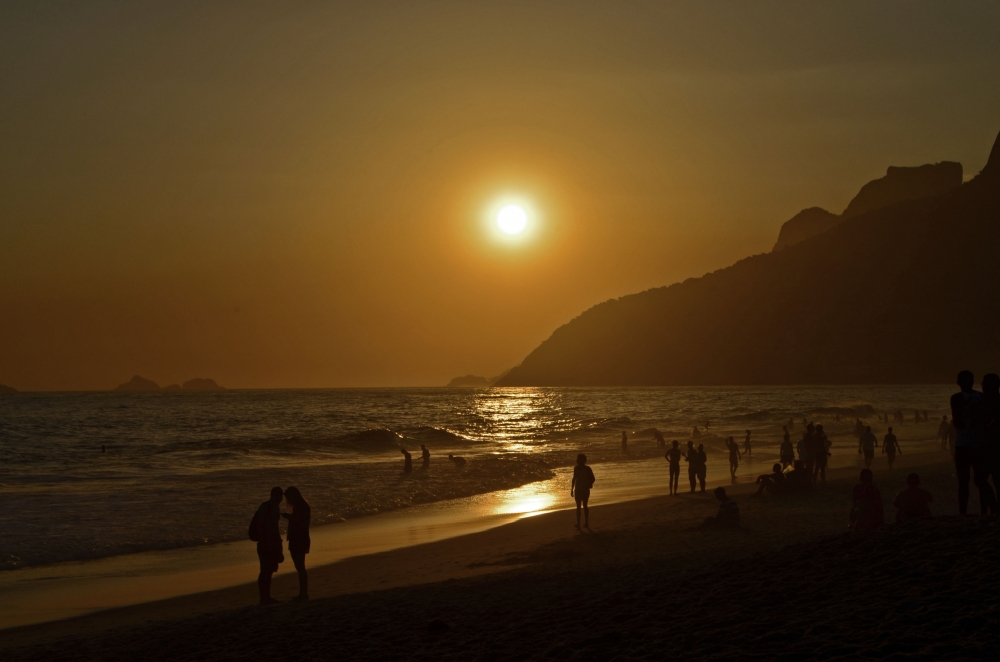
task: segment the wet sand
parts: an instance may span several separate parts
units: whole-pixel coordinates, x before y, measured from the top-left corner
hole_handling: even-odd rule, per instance
[[[971,659],[999,644],[996,607],[998,526],[994,518],[941,517],[860,537],[845,535],[847,508],[857,469],[837,469],[838,478],[801,501],[747,498],[750,484],[732,487],[743,512],[744,528],[734,532],[698,532],[691,527],[717,509],[709,494],[662,497],[593,508],[591,534],[575,534],[570,511],[547,513],[483,532],[318,567],[311,571],[313,601],[265,608],[247,607],[256,600],[254,584],[0,632],[5,659],[219,659],[256,657],[280,659],[594,659],[794,657],[885,659],[895,653],[930,659]],[[956,513],[953,471],[943,455],[904,456],[891,476],[882,468],[876,478],[887,504],[903,484],[908,465],[920,465],[926,487],[935,494],[934,514]],[[295,594],[294,576],[281,576],[274,593],[285,599]]]

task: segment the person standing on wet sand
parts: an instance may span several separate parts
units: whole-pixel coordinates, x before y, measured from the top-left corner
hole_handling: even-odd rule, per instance
[[[696,490],[697,475],[698,457],[698,453],[695,449],[692,441],[687,441],[687,453],[682,455],[683,459],[688,463],[688,472],[690,484],[690,492],[694,493]]]
[[[571,487],[571,497],[575,497],[576,507],[576,529],[581,530],[580,517],[582,507],[584,518],[584,528],[589,529],[589,502],[590,492],[596,480],[593,471],[586,463],[587,459],[586,455],[581,453],[577,457],[577,463],[574,469]]]
[[[964,370],[958,374],[957,383],[961,390],[952,396],[950,401],[953,423],[957,431],[954,456],[958,481],[959,511],[961,515],[967,514],[969,495],[970,472],[979,491],[981,511],[984,515],[991,509],[996,510],[996,497],[986,479],[985,450],[986,411],[983,394],[973,389],[974,377],[970,371]]]
[[[812,454],[814,462],[812,480],[813,484],[819,480],[825,485],[825,472],[830,454],[829,449],[831,444],[825,434],[822,424],[816,426],[813,438],[813,447]]]
[[[258,585],[260,605],[271,605],[279,602],[271,597],[270,591],[273,574],[277,572],[279,564],[284,561],[282,540],[279,527],[280,517],[280,505],[284,495],[282,488],[274,487],[271,491],[270,499],[260,505],[251,523],[251,539],[256,541],[257,554],[259,559],[259,568]]]
[[[893,433],[893,428],[889,426],[887,434],[884,437],[882,448],[882,453],[886,455],[890,471],[892,469],[897,451],[901,454],[901,450],[896,437]]]
[[[308,578],[305,566],[305,556],[310,550],[311,542],[309,532],[311,513],[311,509],[308,503],[302,496],[298,488],[293,486],[287,488],[284,493],[290,512],[281,514],[288,522],[286,537],[289,551],[298,575],[299,585],[299,595],[295,599],[301,601],[308,600]]]
[[[790,434],[786,425],[784,431],[783,440],[780,447],[780,461],[783,469],[794,464],[795,457],[794,449],[790,439]]]
[[[746,430],[746,434],[744,442],[743,454],[747,455],[749,459],[752,458],[751,434],[751,430]]]
[[[813,475],[815,464],[815,457],[814,453],[815,447],[815,426],[811,423],[806,426],[806,429],[800,442],[799,451],[800,458],[803,462],[806,470],[811,477]]]
[[[425,445],[421,444],[422,469],[425,470],[429,469],[431,455],[429,451]]]
[[[628,453],[628,442],[627,433],[623,430],[621,440],[621,451],[624,455]]]
[[[735,482],[736,471],[739,465],[739,460],[741,456],[738,445],[732,436],[729,436],[726,441],[726,445],[729,451],[729,461],[731,477],[732,482]]]
[[[863,454],[866,469],[869,469],[874,457],[874,449],[877,444],[877,440],[875,436],[871,431],[871,427],[867,426],[864,431],[860,436],[859,441],[858,454]]]
[[[949,430],[951,426],[947,416],[943,416],[941,423],[939,424],[937,440],[938,438],[941,443],[941,450],[946,450],[948,446],[948,438]]]
[[[410,453],[405,449],[400,449],[402,454],[404,455],[404,466],[403,473],[408,474],[412,473],[412,458]]]
[[[698,463],[696,472],[700,486],[700,493],[704,494],[707,474],[707,456],[703,444],[699,444],[697,450],[697,455]]]
[[[665,457],[669,464],[669,490],[670,495],[677,495],[679,484],[679,475],[680,469],[679,464],[682,454],[679,448],[678,440],[674,440],[670,449],[666,452]]]

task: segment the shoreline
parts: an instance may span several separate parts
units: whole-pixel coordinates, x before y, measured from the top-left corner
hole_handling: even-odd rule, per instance
[[[539,550],[581,537],[572,528],[572,514],[560,508],[529,515],[520,514],[512,521],[474,532],[342,559],[336,562],[310,566],[310,591],[314,600],[401,587],[464,579],[528,565]],[[85,615],[0,630],[0,647],[7,648],[65,636],[91,634],[106,630],[256,608],[256,585],[246,581],[237,585],[210,591],[192,592],[164,600],[150,601],[93,612]],[[675,497],[660,495],[608,503],[604,498],[591,508],[594,529],[601,535],[613,535],[618,529],[658,518],[677,520],[714,514],[716,504],[710,493],[692,495],[685,492]],[[946,472],[951,463],[945,453],[925,453],[900,456],[893,477],[901,485],[907,467],[933,467]],[[275,577],[274,594],[285,599],[297,591],[295,575],[289,570]],[[832,483],[855,478],[857,467],[857,462],[830,470],[828,480]],[[732,495],[745,495],[756,487],[748,475],[746,481],[731,485],[728,480],[714,480],[712,485],[725,484]],[[256,574],[256,562],[252,574],[241,577],[252,580]],[[880,478],[888,472],[879,469]],[[883,499],[892,501],[888,492]]]

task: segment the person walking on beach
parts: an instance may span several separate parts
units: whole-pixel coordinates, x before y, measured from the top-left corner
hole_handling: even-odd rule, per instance
[[[940,440],[942,451],[947,449],[949,430],[951,426],[946,415],[944,415],[939,425],[937,439]]]
[[[889,426],[887,434],[884,437],[882,448],[882,453],[886,455],[890,471],[892,469],[897,451],[901,454],[901,450],[896,437],[893,433],[893,428]]]
[[[656,448],[665,448],[666,444],[665,440],[662,434],[658,429],[654,428],[653,433],[654,438],[656,442]]]
[[[697,473],[698,461],[698,453],[694,447],[693,442],[689,440],[687,443],[687,453],[682,455],[683,459],[687,462],[690,485],[690,492],[692,493],[696,492]]]
[[[958,482],[959,511],[961,515],[967,514],[970,474],[979,491],[981,511],[984,516],[990,510],[996,510],[996,496],[986,479],[987,471],[985,456],[986,409],[983,394],[973,389],[974,377],[972,372],[964,370],[958,374],[957,382],[961,390],[952,396],[950,401],[953,423],[958,432],[955,444],[955,453],[954,457]]]
[[[429,469],[431,455],[429,451],[425,445],[421,444],[422,469],[425,470]]]
[[[793,464],[795,459],[795,455],[793,446],[790,440],[790,434],[786,425],[784,431],[783,440],[780,447],[780,461],[782,465],[782,470]]]
[[[893,504],[896,509],[896,521],[900,522],[911,519],[931,518],[930,504],[933,500],[932,494],[921,488],[919,475],[913,472],[907,476],[907,488],[899,493],[895,498]]]
[[[311,543],[309,533],[311,509],[308,503],[302,496],[298,488],[293,486],[287,488],[284,493],[290,512],[282,513],[282,517],[288,520],[286,537],[288,544],[288,549],[298,575],[299,585],[299,595],[294,599],[302,601],[308,600],[308,578],[305,566],[305,556],[310,550]]]
[[[410,453],[405,449],[400,449],[402,454],[404,455],[404,464],[403,473],[408,474],[412,473],[413,466],[412,465],[412,457]]]
[[[666,452],[665,457],[669,464],[669,492],[672,496],[677,494],[679,485],[679,478],[680,468],[679,464],[682,454],[679,448],[678,440],[674,440],[670,449]]]
[[[825,485],[825,473],[830,454],[829,449],[831,444],[829,440],[826,436],[822,424],[816,426],[813,438],[813,446],[812,453],[814,460],[814,465],[812,477],[813,484],[819,480]]]
[[[700,487],[700,493],[704,494],[707,474],[707,456],[703,444],[699,444],[697,450],[697,458],[698,462],[696,471]]]
[[[282,487],[275,487],[271,489],[270,499],[259,506],[250,524],[250,539],[255,541],[259,563],[258,585],[260,605],[271,605],[279,602],[271,597],[270,591],[273,574],[277,572],[279,564],[284,561],[283,548],[279,525],[280,519],[280,505],[284,495]]]
[[[729,451],[729,461],[731,477],[732,482],[735,482],[736,471],[739,465],[739,461],[742,456],[740,452],[739,447],[732,436],[731,436],[726,439],[726,445]]]
[[[584,514],[584,528],[589,529],[589,502],[590,492],[596,480],[591,467],[586,464],[587,459],[586,455],[581,453],[577,457],[577,463],[574,469],[571,487],[571,497],[575,497],[576,507],[576,529],[581,530],[580,522],[581,506]]]
[[[884,511],[880,493],[873,483],[873,474],[870,469],[866,468],[861,470],[858,484],[854,487],[852,495],[852,509],[850,517],[850,529],[854,532],[863,532],[876,530],[884,524]]]
[[[863,454],[866,469],[869,469],[874,457],[874,449],[877,444],[877,440],[875,436],[871,431],[871,427],[867,426],[864,431],[860,436],[859,441],[858,454]]]
[[[744,442],[743,454],[747,455],[748,457],[752,459],[751,431],[746,429],[746,434]]]
[[[627,434],[623,430],[621,440],[621,451],[624,455],[628,453],[628,441]]]

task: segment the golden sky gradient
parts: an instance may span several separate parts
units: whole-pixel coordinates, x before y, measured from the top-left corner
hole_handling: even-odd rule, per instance
[[[838,213],[865,182],[883,175],[886,167],[957,159],[971,176],[984,165],[1000,121],[1000,3],[428,2],[332,2],[4,2],[0,8],[0,382],[24,389],[108,389],[137,373],[165,384],[204,375],[232,388],[439,385],[462,373],[493,375],[515,364],[561,324],[602,300],[700,275],[772,247],[782,221],[814,204]],[[506,195],[531,201],[537,230],[529,240],[509,245],[494,241],[482,222],[485,211]]]

